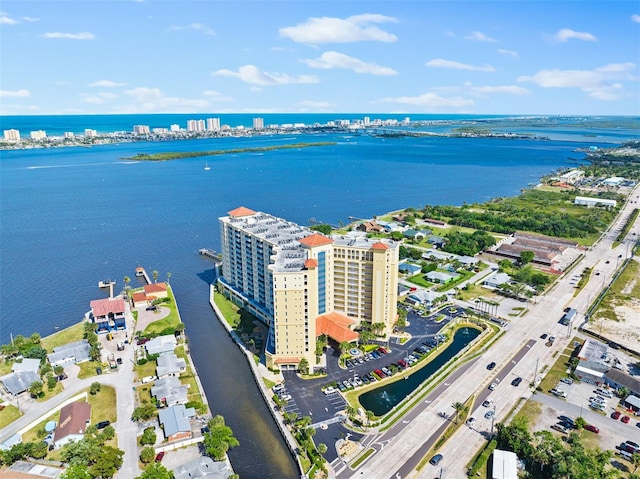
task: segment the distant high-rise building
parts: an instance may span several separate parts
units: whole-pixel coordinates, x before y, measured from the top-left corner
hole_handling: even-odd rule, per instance
[[[359,335],[354,329],[362,323],[377,324],[385,337],[391,333],[397,316],[397,303],[399,244],[388,240],[368,239],[364,233],[353,232],[346,235],[325,236],[293,223],[267,214],[240,207],[219,218],[223,261],[223,274],[218,283],[224,294],[269,325],[265,351],[267,368],[295,368],[302,359],[306,359],[311,369],[318,364],[315,352],[317,336],[326,335],[338,343],[358,341]]]
[[[180,126],[177,124],[172,124],[170,127],[170,131],[173,132],[179,132],[180,130]]]
[[[42,130],[38,130],[34,131],[31,131],[30,134],[31,139],[36,140],[42,140],[47,138],[47,136],[46,131]]]
[[[92,138],[97,137],[97,130],[93,129],[86,129],[85,128],[84,133],[85,138]]]
[[[220,118],[208,118],[207,121],[207,131],[219,131],[220,129]]]
[[[19,142],[20,142],[20,134],[19,130],[15,129],[10,129],[8,130],[4,130],[4,138],[6,141]]]
[[[133,130],[134,134],[141,135],[148,134],[150,133],[150,129],[148,125],[134,125]]]
[[[168,133],[170,131],[166,128],[153,128],[152,132],[155,134],[158,134],[163,135]]]
[[[264,119],[262,118],[253,118],[253,129],[258,130],[263,129],[264,127]]]
[[[370,124],[370,117],[366,116],[365,118],[364,116],[364,124],[365,126],[369,126]]]
[[[187,131],[192,132],[201,132],[205,131],[205,121],[203,120],[188,120],[187,123]]]
[[[65,139],[73,139],[75,136],[74,132],[64,132],[64,135],[63,135]]]

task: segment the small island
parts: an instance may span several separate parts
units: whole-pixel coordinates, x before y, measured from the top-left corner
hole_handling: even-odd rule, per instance
[[[260,147],[251,147],[222,150],[187,152],[164,152],[152,154],[141,153],[134,156],[120,159],[143,161],[162,161],[186,158],[229,154],[250,153],[270,151],[286,149],[296,149],[323,146],[328,146],[335,145],[335,142],[315,142],[311,143],[305,142],[298,143]]]

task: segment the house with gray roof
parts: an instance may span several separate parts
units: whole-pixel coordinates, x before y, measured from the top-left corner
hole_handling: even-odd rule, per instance
[[[192,434],[191,429],[190,418],[196,415],[194,408],[187,408],[183,405],[179,404],[159,411],[159,422],[164,432],[165,437],[167,441],[173,441],[181,439],[191,438]]]
[[[445,284],[449,282],[454,280],[460,276],[459,274],[452,274],[436,271],[432,271],[426,274],[426,278],[431,282]]]
[[[496,270],[485,278],[483,282],[483,285],[490,288],[499,288],[502,284],[509,283],[513,279],[507,274]]]
[[[7,391],[14,396],[28,390],[32,383],[42,380],[37,372],[29,371],[24,371],[22,372],[16,372],[3,376],[0,380]]]
[[[226,479],[233,474],[233,471],[227,462],[215,462],[210,457],[202,456],[198,458],[181,465],[173,470],[175,479]]]
[[[469,256],[460,256],[456,258],[458,262],[467,266],[476,265],[479,261],[479,259],[475,257]]]
[[[40,359],[34,358],[25,358],[20,362],[15,362],[12,366],[12,372],[25,372],[30,371],[35,373],[39,373],[38,372],[40,365]]]
[[[90,360],[90,354],[89,356],[90,347],[89,342],[85,339],[71,343],[54,348],[52,353],[47,356],[51,366],[73,364]]]
[[[170,376],[165,378],[157,380],[151,390],[151,395],[155,397],[159,402],[163,402],[168,407],[178,404],[186,404],[188,401],[188,389],[186,385],[182,385],[178,377]]]
[[[178,358],[173,352],[168,352],[160,355],[157,360],[156,374],[159,379],[172,375],[174,376],[186,371],[186,361],[182,358]]]
[[[167,352],[173,352],[177,344],[177,341],[174,335],[166,335],[162,336],[158,336],[144,344],[147,354],[151,355],[156,354],[161,354]]]
[[[613,368],[605,372],[605,382],[612,387],[618,389],[625,387],[634,395],[640,396],[640,379]]]
[[[430,308],[435,300],[443,295],[442,293],[438,293],[434,291],[430,290],[419,290],[409,295],[408,299],[416,303],[422,304]]]
[[[400,272],[405,273],[410,276],[418,273],[422,270],[421,266],[406,262],[404,262],[400,264],[398,268]]]

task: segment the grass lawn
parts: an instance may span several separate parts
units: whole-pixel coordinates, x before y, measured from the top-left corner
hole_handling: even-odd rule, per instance
[[[37,441],[43,439],[47,434],[44,428],[47,422],[52,420],[59,424],[60,410],[39,423],[31,429],[22,435],[22,443]]]
[[[529,420],[529,424],[535,424],[539,415],[541,414],[542,408],[542,404],[528,399],[522,407],[518,412],[515,417],[525,417]]]
[[[540,386],[541,390],[545,393],[556,387],[560,380],[561,379],[568,376],[567,371],[569,367],[568,362],[573,351],[573,346],[569,346],[559,355],[557,360],[549,370],[543,380],[541,381]]]
[[[82,340],[84,332],[84,320],[78,323],[41,339],[41,344],[43,348],[50,352],[56,347],[73,342]]]
[[[189,359],[184,350],[184,345],[177,347],[175,351],[177,357],[185,359],[187,366],[187,373],[181,375],[180,379],[182,383],[188,386],[188,400],[203,403],[202,397],[194,374],[190,364]]]
[[[0,361],[0,376],[3,376],[8,374],[12,372],[13,361],[7,362],[4,361]]]
[[[63,387],[61,382],[57,382],[55,387],[51,390],[48,389],[46,377],[42,381],[44,386],[43,389],[44,394],[40,397],[35,400],[38,402],[43,402],[48,400],[63,391]]]
[[[80,379],[84,379],[90,377],[97,376],[96,369],[97,367],[101,367],[105,369],[102,363],[94,361],[88,361],[86,362],[78,363],[80,370],[78,377]]]
[[[434,284],[426,279],[424,273],[420,273],[411,277],[407,278],[407,282],[408,281],[419,286],[421,286],[426,288],[430,288],[435,285]]]
[[[487,301],[495,302],[502,297],[492,291],[477,284],[468,284],[464,289],[460,289],[457,294],[457,298],[466,301],[473,301],[476,299],[484,299]]]
[[[157,367],[156,361],[149,361],[142,365],[136,364],[134,367],[134,372],[139,380],[145,377],[150,376],[155,376],[156,370],[156,365]]]
[[[175,299],[170,285],[168,288],[168,297],[171,301],[158,305],[162,308],[168,308],[170,311],[169,315],[162,319],[154,321],[147,326],[144,331],[146,333],[159,333],[168,328],[175,328],[181,322],[175,302]]]
[[[0,413],[0,429],[5,427],[20,417],[21,415],[18,408],[12,405],[9,405],[4,407]]]
[[[99,392],[95,395],[88,394],[88,401],[92,407],[92,424],[107,420],[113,423],[117,421],[116,396],[116,391],[114,387],[109,386],[102,384]]]
[[[460,275],[456,280],[450,281],[445,284],[439,286],[436,290],[438,292],[444,292],[449,290],[453,288],[459,284],[472,277],[475,273],[469,271],[464,270],[456,272]]]
[[[215,293],[214,296],[214,301],[231,327],[238,332],[241,333],[251,334],[255,326],[254,322],[257,318],[243,309],[238,307],[232,302],[228,300],[221,294]]]

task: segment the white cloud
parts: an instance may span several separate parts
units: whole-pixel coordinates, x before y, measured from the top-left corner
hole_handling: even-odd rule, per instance
[[[125,85],[125,83],[116,82],[108,80],[99,80],[88,85],[91,87],[120,87]]]
[[[117,107],[114,111],[119,112],[192,112],[197,109],[203,109],[209,106],[209,101],[198,99],[188,99],[184,98],[167,96],[164,92],[157,88],[139,87],[124,91],[124,94],[133,101],[133,103]]]
[[[609,64],[590,70],[562,70],[556,69],[539,71],[534,76],[522,76],[516,79],[520,82],[530,82],[544,88],[579,88],[593,98],[612,101],[619,98],[622,87],[619,80],[636,80],[635,76],[631,73],[636,67],[635,63],[628,62],[620,64]]]
[[[213,90],[207,90],[202,92],[203,96],[208,97],[211,101],[218,102],[230,102],[234,101],[233,98],[226,96],[222,95],[220,92]]]
[[[470,89],[471,93],[480,95],[496,93],[500,94],[500,93],[516,95],[527,95],[531,94],[530,90],[526,89],[526,88],[514,85],[505,85],[491,86],[480,86],[474,87],[473,85]]]
[[[496,39],[492,38],[481,32],[477,31],[474,31],[464,37],[466,40],[478,41],[496,43],[497,41]]]
[[[54,32],[43,33],[42,37],[44,38],[53,39],[51,38],[60,39],[87,40],[91,40],[95,39],[95,35],[89,32],[72,33]]]
[[[493,66],[486,64],[477,66],[466,64],[460,62],[452,61],[444,59],[434,59],[425,63],[425,66],[433,67],[438,68],[444,68],[457,69],[471,71],[492,72],[496,70]]]
[[[507,55],[515,58],[518,57],[518,53],[516,51],[505,49],[498,49],[497,52],[501,54]]]
[[[238,72],[231,71],[226,69],[218,70],[212,73],[213,76],[219,76],[236,78],[246,83],[254,85],[279,85],[305,83],[318,83],[316,76],[304,75],[300,75],[296,77],[281,73],[271,73],[259,70],[255,65],[245,65],[238,68]]]
[[[376,102],[397,103],[433,108],[445,108],[449,107],[458,108],[471,106],[474,104],[473,100],[464,98],[459,96],[446,98],[434,93],[426,93],[421,95],[412,97],[411,96],[389,97],[380,99]]]
[[[297,106],[298,105],[304,108],[311,108],[324,109],[329,108],[333,106],[333,104],[326,101],[306,100],[297,103]]]
[[[553,39],[558,42],[565,42],[571,39],[575,39],[585,41],[597,41],[596,37],[590,33],[586,32],[579,32],[566,28],[560,30],[554,35]]]
[[[373,75],[384,76],[395,75],[398,73],[391,68],[380,66],[374,63],[367,63],[357,58],[334,51],[329,51],[323,53],[319,58],[313,59],[307,59],[301,60],[311,68],[328,69],[339,68],[351,70],[357,73],[364,73]]]
[[[204,24],[200,23],[190,23],[192,24],[181,26],[173,25],[169,27],[169,31],[193,30],[200,32],[206,35],[215,36],[216,34],[214,30],[208,26]]]
[[[10,17],[7,13],[3,12],[0,12],[0,24],[13,25],[20,23],[19,21],[14,18]]]
[[[25,89],[22,89],[18,90],[0,90],[0,98],[22,98],[29,97],[30,95],[30,91]]]
[[[636,14],[633,14],[631,17],[631,19],[633,22],[640,23],[640,15]]]
[[[36,22],[40,20],[39,18],[33,17],[23,16],[25,17],[21,17],[22,19],[23,20],[29,22]]]
[[[307,44],[346,43],[365,41],[395,42],[398,37],[371,24],[376,24],[392,22],[397,22],[396,18],[377,14],[362,14],[346,18],[322,17],[311,17],[304,23],[289,27],[280,28],[279,32],[281,36],[289,38],[295,42]]]

